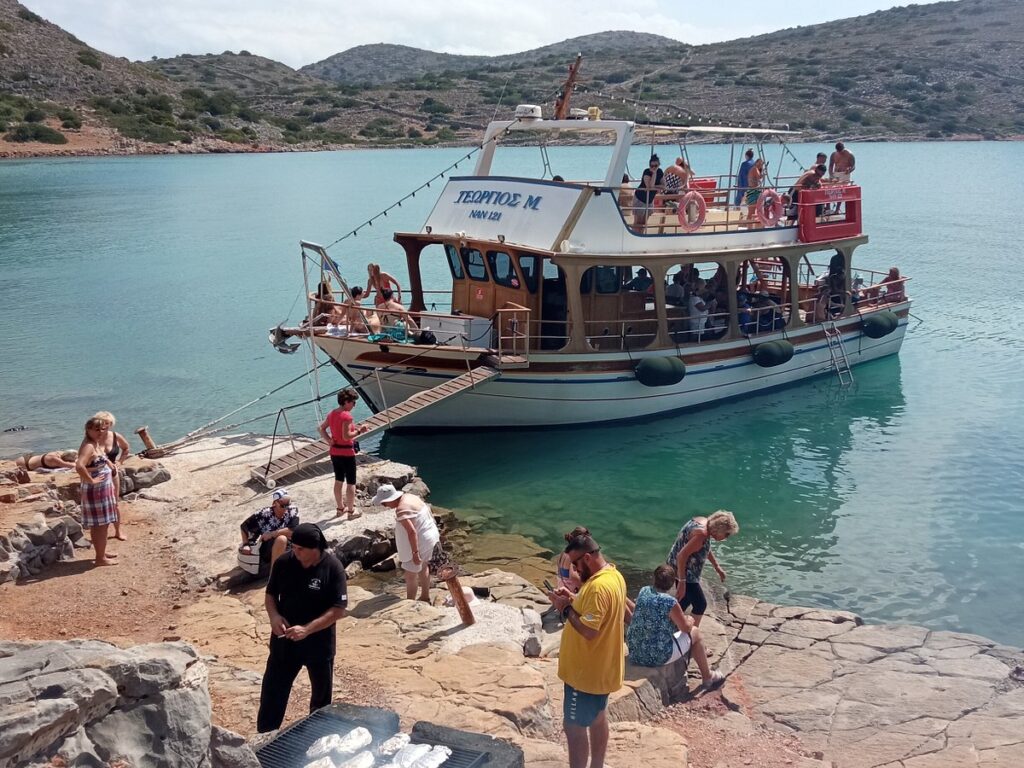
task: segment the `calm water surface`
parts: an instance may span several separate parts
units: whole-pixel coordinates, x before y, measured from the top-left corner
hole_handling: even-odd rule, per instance
[[[552,548],[573,525],[587,523],[615,560],[635,570],[661,562],[679,526],[690,516],[723,507],[736,511],[742,533],[718,549],[733,588],[772,600],[850,609],[876,620],[904,621],[979,633],[1024,646],[1024,513],[1024,406],[1021,370],[1019,220],[1015,202],[1024,199],[1024,144],[971,143],[855,145],[871,243],[856,252],[862,267],[884,269],[895,263],[913,278],[914,320],[900,356],[856,368],[857,387],[842,392],[828,379],[679,416],[629,426],[536,432],[386,438],[383,453],[420,466],[440,505],[453,507],[486,530],[521,532]],[[0,434],[0,454],[77,444],[83,419],[99,408],[114,410],[127,430],[148,423],[160,441],[172,439],[303,372],[301,356],[280,356],[265,341],[267,327],[301,317],[298,239],[329,242],[465,153],[452,149],[277,155],[4,161],[0,173],[0,428],[23,425],[23,432]],[[352,282],[364,283],[367,258],[404,276],[404,257],[391,240],[392,230],[418,228],[434,201],[437,183],[377,224],[331,250]],[[553,171],[569,178],[596,177],[605,155],[593,148],[551,150]],[[729,157],[729,147],[699,147],[689,153],[698,172],[716,172]],[[497,171],[540,172],[537,151],[511,152]],[[255,415],[310,396],[304,380],[244,415]],[[293,427],[310,431],[313,416],[294,411]],[[808,163],[820,147],[795,145],[794,152]],[[633,171],[644,165],[644,149],[634,150]],[[326,372],[324,389],[339,385],[337,373]],[[245,427],[269,432],[272,420]],[[767,154],[779,166],[779,150]]]

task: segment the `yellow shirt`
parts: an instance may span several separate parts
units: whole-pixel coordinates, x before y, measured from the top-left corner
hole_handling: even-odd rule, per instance
[[[624,580],[613,564],[586,580],[572,604],[582,623],[600,632],[594,640],[586,640],[568,621],[565,625],[560,645],[558,676],[564,682],[582,692],[601,695],[615,692],[621,687],[624,677],[624,620],[626,589]]]

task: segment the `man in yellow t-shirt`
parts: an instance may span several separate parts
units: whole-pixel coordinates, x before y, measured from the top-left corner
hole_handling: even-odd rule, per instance
[[[558,675],[564,684],[563,726],[568,742],[570,768],[587,768],[588,760],[591,768],[603,768],[609,735],[606,708],[609,694],[621,688],[624,676],[624,622],[626,591],[624,579],[614,566],[605,560],[596,541],[588,535],[571,539],[565,552],[584,583],[576,595],[563,587],[548,593],[549,599],[566,620],[560,646]]]

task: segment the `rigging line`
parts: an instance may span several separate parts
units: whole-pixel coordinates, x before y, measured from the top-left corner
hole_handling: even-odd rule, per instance
[[[359,230],[367,226],[372,226],[373,222],[379,218],[387,216],[387,213],[397,207],[401,207],[402,202],[415,197],[416,193],[430,187],[432,183],[445,176],[445,174],[458,167],[459,164],[468,160],[476,153],[484,149],[485,143],[474,146],[472,150],[421,185],[395,202],[324,247],[324,251],[351,237],[357,236]],[[492,136],[489,142],[497,142],[501,136],[509,134],[509,129],[505,128],[503,132]]]
[[[506,80],[504,84],[498,100],[495,107],[494,113],[492,117],[492,122],[496,119],[498,111],[499,110],[507,87],[509,83],[514,75],[510,74]]]
[[[306,377],[309,372],[305,372],[285,383],[263,394],[228,413],[188,433],[177,441],[189,439],[199,434],[230,417],[293,384]],[[321,366],[329,364],[330,361],[324,361]]]

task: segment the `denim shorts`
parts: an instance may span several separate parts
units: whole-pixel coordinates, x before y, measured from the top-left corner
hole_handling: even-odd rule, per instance
[[[590,726],[605,709],[608,701],[608,694],[591,694],[579,691],[566,683],[564,687],[563,717],[565,723],[586,728]]]

